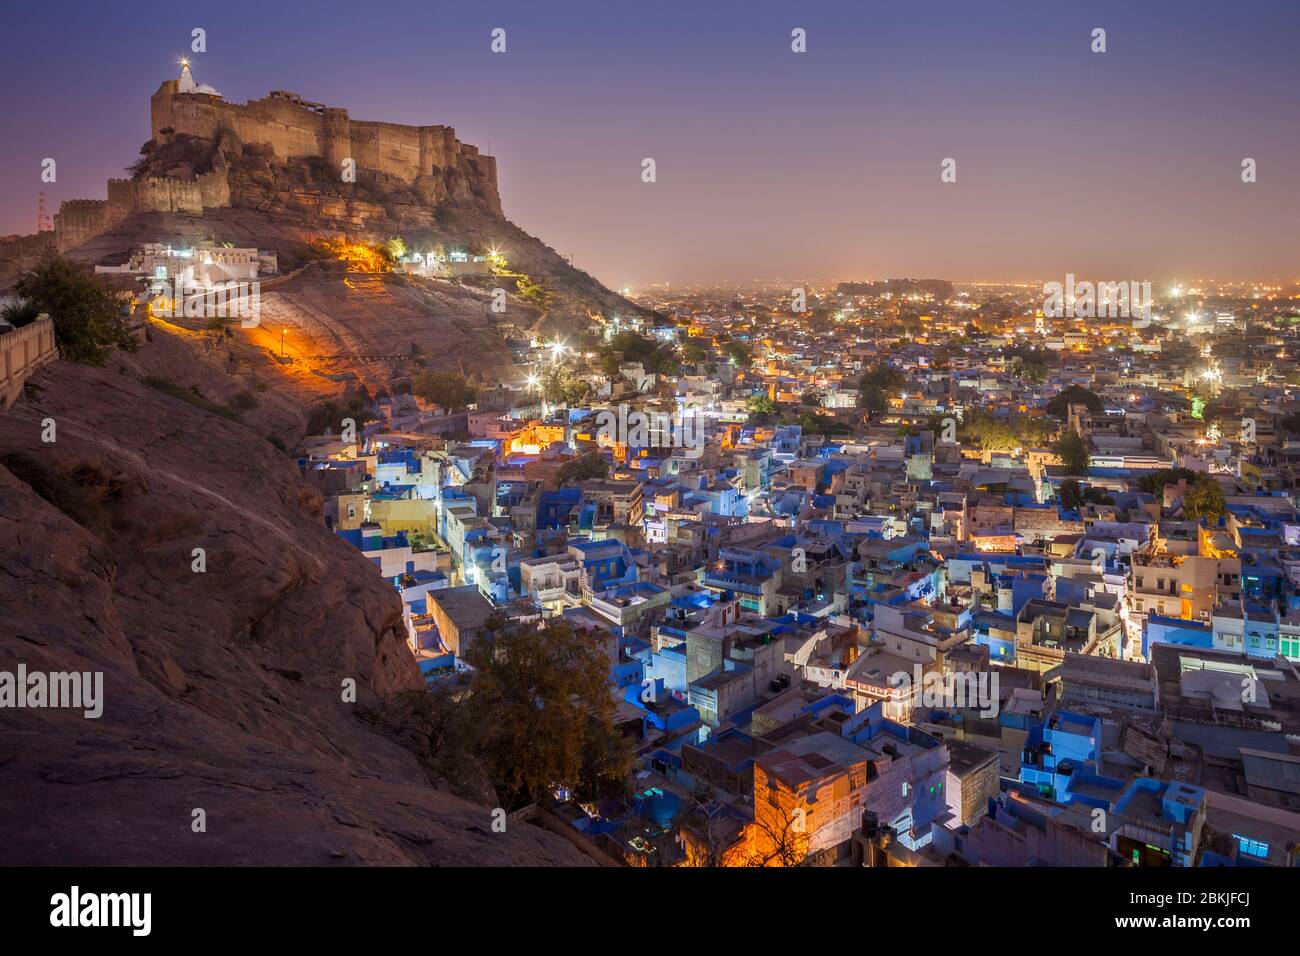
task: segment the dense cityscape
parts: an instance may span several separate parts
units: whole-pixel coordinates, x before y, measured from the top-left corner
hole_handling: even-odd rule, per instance
[[[1027,939],[1150,928],[1223,933],[1285,924],[1284,871],[1300,864],[1300,345],[1294,53],[1300,6],[1251,0],[1249,13],[1210,3],[816,5],[667,3],[645,10],[600,3],[464,5],[228,2],[220,20],[128,1],[121,10],[53,1],[8,12],[0,164],[0,873],[5,926],[178,939],[372,942],[382,932],[549,925],[552,883],[623,938],[671,880],[694,909],[734,907],[754,933],[843,909],[873,918],[872,940],[916,933],[941,905],[976,930],[1004,926]],[[792,920],[763,912],[778,892]]]
[[[604,851],[635,865],[699,861],[738,865],[842,861],[924,865],[1291,865],[1298,828],[1290,747],[1300,695],[1300,524],[1293,501],[1300,421],[1295,409],[1298,289],[1197,282],[1164,290],[1138,316],[1045,318],[1044,284],[959,286],[940,280],[889,280],[804,290],[657,291],[633,298],[666,318],[658,325],[611,315],[571,341],[516,343],[527,384],[481,391],[462,415],[416,394],[386,399],[354,443],[319,438],[303,467],[327,490],[326,519],[376,563],[402,593],[410,642],[435,694],[455,693],[476,644],[511,623],[564,621],[604,649],[615,704],[609,717],[632,747],[630,800],[603,802],[593,779],[588,799],[552,800],[550,808]],[[418,438],[412,433],[464,431],[470,440]]]

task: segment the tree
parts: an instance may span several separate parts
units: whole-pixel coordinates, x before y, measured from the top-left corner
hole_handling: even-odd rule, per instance
[[[32,302],[26,301],[12,302],[0,310],[0,321],[5,321],[15,328],[20,328],[34,322],[43,313]]]
[[[1047,366],[1040,362],[1031,360],[1022,362],[1019,371],[1020,378],[1026,382],[1035,384],[1042,383],[1046,379],[1048,371]]]
[[[1075,404],[1085,404],[1090,412],[1100,412],[1103,408],[1103,403],[1099,396],[1087,389],[1079,386],[1070,386],[1059,393],[1048,402],[1047,409],[1048,414],[1060,419],[1067,419],[1069,406]]]
[[[821,406],[823,401],[822,394],[814,390],[807,390],[801,396],[801,404],[809,406]]]
[[[761,808],[756,805],[753,822],[750,826],[749,852],[744,864],[751,867],[805,867],[822,865],[830,858],[826,849],[812,849],[806,814],[801,807],[792,813],[768,803]]]
[[[515,809],[544,799],[562,787],[584,800],[623,793],[632,762],[631,747],[614,726],[615,706],[609,683],[610,662],[598,641],[559,618],[541,624],[508,622],[498,617],[488,620],[485,636],[470,647],[464,658],[476,669],[466,703],[477,741],[476,748],[506,807]]]
[[[417,376],[412,383],[412,390],[415,395],[442,407],[450,412],[460,411],[477,399],[477,391],[461,374],[449,372],[425,372]]]
[[[590,452],[564,462],[556,472],[556,479],[557,485],[562,486],[572,481],[578,482],[595,478],[606,478],[609,473],[609,463],[600,452]]]
[[[681,345],[682,361],[690,365],[695,365],[707,360],[711,354],[711,349],[698,337],[688,337]]]
[[[905,384],[906,378],[900,370],[890,366],[881,364],[867,370],[859,380],[859,407],[873,415],[883,412],[888,406],[888,398]]]
[[[600,363],[601,371],[607,378],[612,379],[618,375],[622,362],[618,354],[612,351],[606,350],[601,355]]]
[[[530,276],[521,274],[516,281],[516,291],[520,298],[543,309],[549,308],[553,295],[542,284],[534,280]]]
[[[1200,474],[1186,468],[1174,468],[1170,469],[1162,469],[1147,473],[1138,479],[1138,488],[1151,494],[1158,500],[1163,498],[1163,490],[1165,485],[1183,480],[1187,481],[1189,485],[1197,480]]]
[[[1225,497],[1219,483],[1202,475],[1188,487],[1183,499],[1183,512],[1186,517],[1194,520],[1207,519],[1215,522],[1223,515],[1226,509]]]
[[[390,263],[395,263],[406,257],[408,250],[405,241],[400,237],[395,236],[386,240],[382,248],[384,254]]]
[[[995,418],[982,410],[969,414],[961,427],[963,441],[973,441],[984,453],[1006,452],[1019,447],[1020,441],[1013,426],[1008,422]]]
[[[361,395],[352,395],[343,400],[337,401],[327,401],[311,407],[306,427],[306,435],[333,434],[335,430],[342,431],[344,420],[351,419],[359,433],[369,417],[368,412],[369,401]]]
[[[752,353],[748,346],[742,342],[733,340],[724,345],[724,353],[732,364],[747,370],[752,364]]]
[[[63,358],[91,365],[102,365],[113,350],[135,351],[137,343],[129,331],[123,311],[124,301],[99,281],[61,258],[53,257],[45,260],[17,281],[16,292],[29,308],[49,315],[54,325],[56,341]]]
[[[543,396],[551,403],[569,406],[582,401],[590,390],[589,382],[576,375],[565,366],[556,365],[543,375],[541,385]]]
[[[1072,511],[1077,510],[1083,502],[1083,494],[1081,484],[1075,478],[1069,478],[1062,482],[1058,492],[1061,508]]]
[[[769,418],[775,414],[777,410],[774,402],[765,394],[750,395],[746,400],[745,407],[748,414],[759,419]]]
[[[621,354],[623,361],[641,363],[648,372],[668,375],[677,373],[679,363],[675,349],[670,345],[626,329],[614,335],[604,352],[605,356]]]
[[[1070,474],[1083,474],[1089,466],[1090,455],[1087,441],[1073,429],[1067,429],[1064,435],[1053,445],[1053,450],[1061,459],[1063,465]]]
[[[1023,416],[1014,420],[1012,427],[1019,440],[1021,446],[1029,448],[1039,448],[1048,446],[1055,439],[1059,426],[1048,419]]]

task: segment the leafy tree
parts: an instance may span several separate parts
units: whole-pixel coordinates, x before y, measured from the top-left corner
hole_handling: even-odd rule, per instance
[[[544,799],[559,787],[571,790],[582,800],[622,794],[632,764],[631,747],[614,726],[615,703],[610,692],[609,661],[599,643],[559,618],[540,625],[507,622],[499,618],[488,621],[486,637],[471,646],[464,657],[476,669],[465,704],[475,733],[478,753],[506,806],[515,809]]]
[[[1225,497],[1219,483],[1203,475],[1188,487],[1183,499],[1183,514],[1193,520],[1207,519],[1215,521],[1224,514],[1226,507]]]
[[[1055,440],[1059,426],[1044,418],[1023,416],[1014,420],[1012,426],[1018,438],[1021,446],[1031,448],[1039,448],[1048,446]]]
[[[859,380],[859,407],[873,415],[883,412],[888,406],[888,397],[900,389],[906,382],[906,377],[900,370],[888,365],[881,364],[867,370]]]
[[[386,240],[382,248],[383,253],[391,263],[396,263],[407,255],[408,249],[404,240],[400,237],[395,236]]]
[[[52,257],[41,262],[36,269],[23,275],[16,285],[16,292],[25,302],[26,308],[49,314],[54,325],[56,341],[63,358],[91,365],[102,365],[113,350],[135,351],[137,344],[129,332],[123,312],[123,300],[91,275],[77,268],[62,258]]]
[[[1075,478],[1069,478],[1061,483],[1058,494],[1061,506],[1067,510],[1077,510],[1083,502],[1083,494],[1081,484]]]
[[[971,442],[987,453],[1011,451],[1022,445],[1017,428],[1011,421],[997,418],[982,410],[976,410],[967,415],[960,429],[960,435],[963,442]]]
[[[811,411],[804,411],[797,418],[798,423],[805,434],[820,434],[824,435],[840,433],[849,430],[841,423],[832,417],[823,415],[819,415]]]
[[[1090,486],[1085,489],[1083,493],[1083,502],[1100,505],[1114,505],[1116,500],[1102,488]]]
[[[629,330],[618,332],[612,339],[609,348],[622,354],[625,360],[639,362],[649,371],[662,374],[673,374],[679,365],[676,349],[671,344],[662,342],[650,336],[645,336]]]
[[[1138,488],[1151,494],[1158,499],[1162,499],[1165,485],[1183,480],[1190,484],[1196,481],[1200,474],[1185,468],[1174,468],[1170,469],[1161,469],[1147,473],[1138,479]]]
[[[1060,419],[1068,418],[1068,406],[1075,404],[1084,404],[1092,412],[1100,412],[1104,407],[1101,398],[1088,389],[1078,386],[1070,386],[1059,393],[1048,402],[1047,409],[1048,414]]]
[[[769,418],[775,414],[777,410],[775,403],[765,394],[757,394],[747,397],[745,404],[746,411],[749,415],[759,418]]]
[[[821,406],[823,399],[821,394],[814,390],[808,390],[803,393],[801,397],[801,404],[811,406]]]
[[[541,389],[546,400],[554,404],[571,405],[581,402],[590,390],[589,383],[563,365],[555,365],[542,376]]]
[[[544,309],[548,307],[553,297],[552,293],[547,290],[540,284],[527,275],[520,275],[516,281],[516,290],[520,298],[537,306]]]
[[[1057,441],[1053,447],[1054,452],[1060,457],[1063,465],[1070,474],[1082,474],[1088,467],[1090,457],[1088,445],[1085,439],[1072,429],[1067,429],[1064,435]]]
[[[391,272],[393,263],[385,248],[362,241],[350,241],[341,236],[322,236],[312,241],[311,247],[319,255],[347,263],[348,271],[354,273],[384,273]]]
[[[358,395],[353,395],[342,401],[327,401],[314,406],[310,410],[306,427],[306,434],[311,435],[331,434],[342,430],[344,420],[350,419],[356,424],[356,430],[359,434],[368,418],[368,403],[365,397]]]
[[[707,344],[701,339],[697,337],[687,337],[681,345],[682,361],[690,365],[695,365],[707,360],[712,353]]]
[[[602,373],[608,378],[612,379],[618,375],[622,361],[616,352],[606,350],[601,354],[600,365]]]
[[[609,473],[609,463],[600,452],[590,452],[564,462],[556,472],[556,479],[557,485],[562,486],[570,482],[579,482],[590,479],[607,477]]]
[[[425,372],[417,376],[412,383],[412,390],[415,395],[453,412],[461,410],[476,400],[478,391],[461,374],[450,372]]]
[[[731,363],[742,369],[748,369],[752,364],[752,352],[745,343],[733,340],[728,342],[724,347],[724,353]]]
[[[1026,361],[1021,364],[1019,370],[1020,378],[1025,382],[1037,384],[1045,381],[1048,371],[1047,366],[1040,362],[1036,361]]]

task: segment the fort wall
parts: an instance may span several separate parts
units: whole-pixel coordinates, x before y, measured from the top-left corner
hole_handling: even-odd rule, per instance
[[[228,129],[244,143],[266,146],[281,160],[320,157],[339,170],[346,159],[354,160],[358,169],[376,171],[411,185],[423,176],[445,179],[450,195],[461,200],[476,196],[497,214],[501,214],[495,159],[458,140],[449,126],[410,126],[394,123],[351,120],[346,110],[311,103],[292,93],[277,91],[262,99],[236,105],[208,92],[179,92],[179,80],[164,81],[150,101],[152,138],[162,144],[181,134],[215,141]],[[55,219],[55,242],[60,253],[72,249],[109,230],[135,212],[175,212],[202,214],[204,209],[225,207],[231,204],[231,186],[220,153],[212,171],[190,180],[151,176],[136,180],[112,179],[107,184],[107,200],[75,200],[63,203]]]
[[[178,93],[178,80],[165,81],[151,99],[152,137],[158,142],[179,134],[217,140],[222,129],[230,129],[244,142],[268,146],[281,159],[321,157],[336,167],[349,157],[361,168],[378,171],[412,184],[419,176],[439,174],[450,168],[463,168],[475,189],[499,212],[495,159],[481,155],[476,147],[456,140],[454,129],[443,125],[415,126],[384,122],[352,120],[346,110],[308,102],[292,93],[278,91],[265,98],[238,105],[206,93]]]
[[[125,217],[106,200],[72,200],[63,202],[54,218],[57,250],[61,253],[80,245],[101,234]]]

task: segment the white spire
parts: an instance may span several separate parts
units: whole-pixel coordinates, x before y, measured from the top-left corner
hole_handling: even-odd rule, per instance
[[[181,59],[182,68],[177,92],[182,93],[200,93],[220,97],[221,95],[217,90],[206,84],[197,84],[194,79],[187,59]]]

